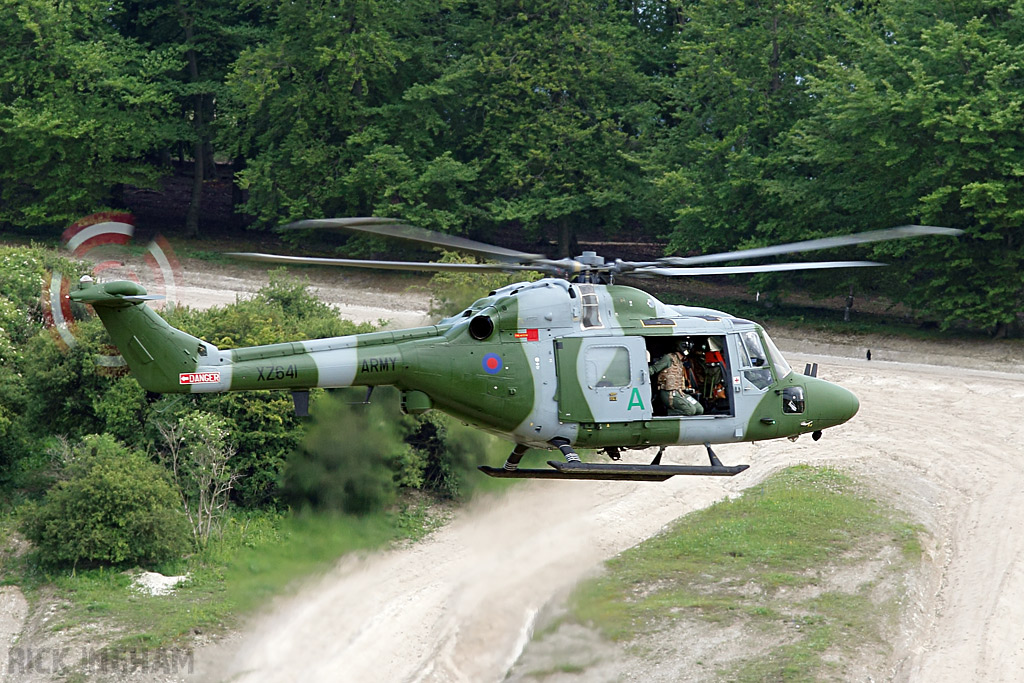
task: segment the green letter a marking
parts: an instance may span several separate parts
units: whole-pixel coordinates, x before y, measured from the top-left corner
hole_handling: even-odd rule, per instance
[[[632,410],[634,406],[638,406],[641,410],[645,409],[639,390],[639,388],[635,387],[632,390],[631,397],[628,405],[627,410]]]

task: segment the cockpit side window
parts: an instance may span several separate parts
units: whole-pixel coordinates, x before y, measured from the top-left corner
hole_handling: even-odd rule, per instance
[[[743,377],[758,389],[765,389],[773,382],[767,353],[756,330],[749,330],[740,333],[740,337],[743,354],[743,361],[746,369],[743,370]]]
[[[749,360],[748,365],[754,367],[763,367],[767,365],[767,355],[762,344],[759,336],[755,330],[750,330],[740,334],[743,346]]]

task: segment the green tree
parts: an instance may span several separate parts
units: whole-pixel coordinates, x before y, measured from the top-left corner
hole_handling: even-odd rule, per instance
[[[43,562],[59,566],[110,565],[120,566],[138,564],[149,566],[177,557],[188,547],[188,533],[177,496],[163,469],[147,460],[141,453],[129,451],[110,436],[93,436],[86,438],[74,448],[65,479],[52,488],[41,503],[27,506],[22,512],[22,531],[34,543]]]
[[[227,420],[208,413],[196,411],[185,415],[175,423],[165,422],[158,424],[166,450],[165,463],[170,470],[181,497],[185,513],[191,527],[193,539],[198,547],[205,547],[214,531],[220,529],[220,522],[228,506],[231,491],[239,475],[233,470],[230,461],[235,449],[230,445]]]
[[[638,37],[615,4],[578,0],[518,2],[491,0],[468,8],[457,41],[468,45],[452,73],[466,92],[462,105],[467,126],[460,155],[477,160],[481,173],[476,185],[491,223],[519,223],[536,236],[556,238],[561,255],[575,254],[574,235],[579,228],[617,228],[644,212],[638,202],[642,172],[630,155],[638,150],[648,129],[650,112],[642,106],[644,81],[637,76],[633,44]]]
[[[871,20],[846,24],[859,49],[853,61],[825,60],[822,76],[809,79],[809,92],[815,103],[814,111],[793,127],[774,165],[779,177],[772,190],[792,209],[794,222],[856,227],[916,222],[963,228],[968,232],[963,238],[884,244],[873,250],[878,259],[894,264],[884,272],[887,294],[923,312],[938,316],[946,325],[965,320],[1002,335],[1024,307],[1024,240],[1019,227],[1024,210],[1022,106],[1019,94],[1024,84],[1020,64],[1024,62],[1024,4],[1018,2],[1005,9],[980,2],[940,6],[941,11],[924,15],[901,3],[879,3]]]
[[[152,0],[126,0],[112,8],[108,20],[119,28],[121,35],[136,41],[151,53],[162,53],[176,56],[175,68],[162,74],[159,83],[173,98],[174,110],[161,124],[167,133],[167,143],[162,155],[168,161],[170,149],[177,148],[183,161],[190,155],[193,184],[184,227],[186,235],[194,236],[199,234],[204,181],[216,177],[215,142],[221,121],[231,117],[221,108],[225,98],[224,80],[231,64],[236,60],[244,47],[261,40],[265,32],[261,25],[265,8],[264,4],[226,0],[176,0],[172,3]]]
[[[789,216],[763,187],[772,177],[764,169],[764,161],[772,155],[777,140],[814,105],[806,90],[806,80],[817,72],[819,62],[827,55],[844,55],[847,50],[835,29],[837,9],[811,0],[775,0],[763,3],[696,2],[678,6],[678,13],[666,12],[666,20],[676,19],[671,29],[673,37],[656,72],[661,110],[658,144],[653,147],[646,160],[664,215],[670,219],[669,252],[719,251],[773,242],[789,231]],[[808,226],[800,223],[794,227],[802,233]]]
[[[0,5],[0,33],[5,37],[0,47],[0,222],[21,227],[67,223],[114,200],[111,193],[122,183],[145,185],[155,183],[155,168],[145,160],[146,154],[167,143],[167,130],[162,126],[174,103],[161,77],[176,66],[174,56],[165,52],[150,52],[118,33],[109,22],[110,3],[54,3],[41,0],[4,0]]]
[[[641,145],[651,111],[639,105],[643,81],[635,77],[631,26],[613,4],[581,0],[471,3],[453,0],[440,4],[419,1],[398,4],[376,0],[326,7],[300,2],[279,5],[272,39],[243,53],[228,80],[237,124],[228,133],[249,160],[240,180],[250,190],[248,209],[269,225],[286,218],[375,213],[402,217],[428,228],[460,232],[492,232],[510,223],[524,226],[537,238],[555,236],[568,252],[574,231],[585,226],[618,227],[642,212],[642,170],[629,156]]]
[[[436,208],[460,199],[463,185],[474,177],[473,170],[443,152],[449,122],[435,109],[434,98],[449,99],[452,93],[444,85],[422,86],[431,83],[444,56],[441,39],[452,2],[438,4],[421,0],[399,3],[382,0],[345,1],[326,5],[303,1],[277,4],[272,34],[266,42],[244,51],[228,79],[232,107],[231,127],[224,130],[225,138],[233,143],[233,153],[247,157],[247,166],[238,176],[249,193],[247,209],[269,225],[290,218],[373,213],[378,210],[405,215],[422,202],[434,203]],[[426,224],[431,228],[445,219],[439,215]]]

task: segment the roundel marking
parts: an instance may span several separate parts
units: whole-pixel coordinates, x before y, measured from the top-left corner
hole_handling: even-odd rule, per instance
[[[482,367],[487,374],[497,374],[502,369],[503,365],[502,359],[499,355],[492,353],[488,353],[483,356],[482,363]]]

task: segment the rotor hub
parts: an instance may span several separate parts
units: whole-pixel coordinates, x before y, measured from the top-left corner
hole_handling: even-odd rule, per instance
[[[599,255],[594,251],[583,251],[582,254],[575,257],[576,261],[592,268],[599,267],[603,267],[605,264],[605,258]]]

